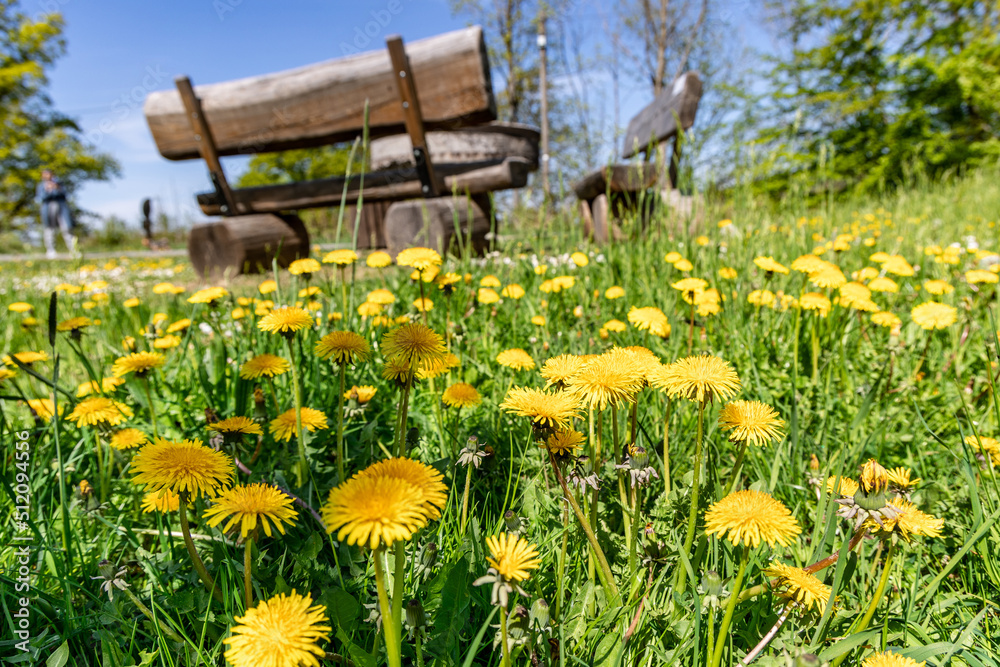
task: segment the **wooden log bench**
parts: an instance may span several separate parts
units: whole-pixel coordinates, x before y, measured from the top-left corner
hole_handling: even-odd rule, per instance
[[[177,77],[177,90],[151,93],[143,109],[159,153],[170,160],[204,159],[214,189],[196,196],[204,214],[224,217],[219,221],[193,227],[188,247],[196,270],[203,274],[251,272],[268,266],[274,257],[283,265],[309,252],[309,235],[294,211],[344,205],[356,213],[358,204],[363,208],[359,242],[384,243],[393,251],[422,240],[444,252],[451,245],[458,211],[458,233],[475,237],[475,247],[481,247],[491,220],[488,192],[523,187],[538,164],[538,130],[527,126],[497,123],[489,65],[481,28],[475,26],[404,45],[398,35],[387,38],[387,49],[271,74],[193,88],[188,77]],[[236,189],[229,186],[220,161],[222,157],[322,146],[356,139],[363,131],[367,102],[371,172],[350,176]],[[353,227],[355,216],[344,217]]]
[[[688,72],[677,79],[671,87],[665,89],[630,121],[626,131],[622,155],[626,160],[642,154],[642,160],[634,163],[611,164],[591,172],[573,184],[586,234],[599,243],[620,239],[622,234],[617,222],[629,214],[637,215],[644,223],[648,220],[656,201],[655,189],[675,189],[684,133],[693,126],[703,86],[697,72]],[[672,138],[673,146],[668,155],[666,145]]]

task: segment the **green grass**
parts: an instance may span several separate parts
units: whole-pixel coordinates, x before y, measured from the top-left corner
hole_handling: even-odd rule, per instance
[[[555,477],[526,420],[498,409],[510,386],[543,387],[538,371],[513,371],[495,363],[499,351],[520,346],[540,365],[557,354],[599,354],[613,345],[643,345],[667,363],[688,355],[690,308],[669,284],[683,276],[662,259],[668,251],[680,252],[723,298],[719,314],[695,318],[692,354],[710,353],[729,361],[742,379],[741,399],[768,402],[785,420],[786,437],[764,449],[749,448],[740,486],[769,492],[791,510],[803,530],[792,546],[752,550],[744,590],[765,582],[761,570],[772,558],[801,567],[840,552],[838,564],[817,574],[836,590],[836,604],[812,613],[793,612],[755,664],[779,665],[806,652],[851,664],[887,647],[929,664],[1000,665],[998,617],[1000,488],[994,470],[962,438],[999,435],[995,287],[966,285],[963,273],[977,264],[968,237],[997,252],[1000,171],[985,170],[945,184],[918,184],[880,200],[766,207],[741,195],[710,205],[693,233],[662,210],[644,232],[633,219],[623,224],[630,241],[602,247],[587,246],[573,217],[524,212],[489,258],[448,257],[444,269],[465,276],[450,297],[431,285],[428,324],[443,333],[446,310],[455,322],[451,347],[462,363],[446,377],[416,383],[409,408],[410,455],[443,471],[451,495],[440,520],[433,521],[408,544],[404,599],[420,598],[428,620],[420,652],[429,665],[499,665],[498,616],[487,587],[471,584],[487,570],[485,537],[509,529],[505,511],[518,516],[521,532],[541,553],[541,563],[513,602],[528,608],[543,597],[551,610],[547,626],[512,618],[513,664],[604,665],[703,665],[729,600],[712,609],[703,577],[714,570],[730,588],[742,553],[724,540],[704,537],[700,517],[692,553],[683,552],[691,493],[698,406],[680,399],[672,401],[669,421],[670,493],[665,493],[662,454],[665,395],[651,388],[638,394],[636,434],[660,476],[644,492],[638,567],[630,569],[615,469],[604,467],[596,534],[623,598],[616,606],[589,562],[587,538],[563,502]],[[152,342],[136,333],[157,315],[194,321],[151,380],[159,431],[168,438],[208,440],[206,411],[222,417],[266,415],[261,451],[238,481],[266,481],[294,491],[306,505],[318,510],[338,478],[334,459],[339,372],[310,353],[316,339],[337,327],[359,332],[375,346],[384,333],[356,315],[326,323],[326,313],[340,311],[341,291],[331,267],[314,279],[325,323],[293,339],[304,405],[325,411],[331,428],[307,436],[312,482],[295,489],[296,444],[271,438],[265,423],[293,405],[290,373],[262,385],[264,404],[255,409],[253,383],[238,379],[238,364],[263,351],[288,356],[283,341],[256,329],[254,316],[232,320],[238,297],[283,298],[255,292],[261,277],[242,277],[229,285],[232,295],[216,310],[185,302],[197,285],[189,269],[131,261],[91,267],[3,265],[3,351],[46,350],[51,358],[0,383],[0,436],[5,444],[28,431],[30,509],[30,651],[15,648],[17,556],[13,522],[0,528],[2,654],[15,664],[152,665],[223,664],[224,639],[243,609],[243,549],[238,539],[205,526],[202,500],[191,518],[199,551],[224,595],[220,605],[202,587],[183,547],[177,514],[141,513],[142,490],[130,482],[129,454],[99,446],[110,484],[101,504],[94,429],[63,419],[35,420],[20,399],[46,397],[54,386],[67,416],[80,383],[108,375],[127,335],[145,350]],[[324,605],[333,630],[323,649],[359,666],[383,663],[386,649],[370,618],[376,599],[372,552],[335,542],[301,506],[297,521],[284,536],[260,537],[254,559],[255,600],[296,589]],[[809,478],[857,477],[859,466],[874,456],[886,467],[907,466],[923,480],[911,497],[920,510],[945,520],[942,536],[898,543],[886,590],[866,630],[858,628],[881,578],[887,546],[868,538],[850,555],[844,548],[853,528],[835,515],[836,503]],[[823,254],[850,278],[877,251],[903,255],[919,269],[913,277],[896,277],[900,292],[872,297],[903,321],[898,336],[851,310],[834,305],[826,318],[795,309],[756,308],[746,301],[753,289],[798,296],[807,283],[802,274],[764,276],[752,260],[766,254],[785,264],[842,234],[854,235],[846,250]],[[375,399],[344,422],[349,473],[388,456],[400,395],[381,375],[383,356],[376,350],[372,361],[347,369],[347,385],[376,385]],[[774,624],[784,604],[776,592],[766,590],[736,605],[721,654],[723,664],[736,664]],[[724,494],[738,450],[717,427],[718,403],[707,406],[700,514]],[[361,269],[348,291],[352,314],[369,290],[386,285],[398,297],[389,314],[412,314],[420,291],[405,268]],[[50,348],[46,324],[49,294],[58,283],[81,285],[106,280],[104,304],[87,293],[59,295],[56,321],[80,315],[101,319],[77,344],[60,332]],[[605,338],[600,329],[612,318],[627,322],[628,307],[656,306],[667,314],[673,331],[665,340],[630,327]],[[463,536],[459,523],[466,470],[455,465],[456,454],[472,435],[493,452],[471,476],[469,525]],[[911,321],[910,308],[931,298],[957,307],[957,322],[941,331],[926,332]],[[525,298],[483,306],[475,302],[479,280],[489,274],[526,289]],[[143,384],[132,377],[115,394],[136,413],[128,425],[150,432],[150,409]],[[457,415],[438,401],[445,386],[458,380],[476,386],[484,403]],[[130,591],[162,625],[151,623],[127,594],[102,592],[98,562],[125,568]],[[15,506],[18,462],[7,445],[2,474],[5,503]],[[957,265],[936,263],[925,247],[962,244]],[[577,284],[557,294],[539,291],[544,279],[572,274]],[[28,329],[6,303],[32,303],[38,325]],[[949,281],[955,292],[934,298],[920,288],[930,277]],[[280,293],[286,302],[306,283],[279,270]],[[153,295],[151,286],[164,280],[187,285],[183,296]],[[604,414],[601,436],[606,457],[613,443],[611,414]],[[416,644],[403,632],[403,662],[414,665]],[[254,440],[229,453],[249,463],[258,444]],[[567,258],[576,249],[589,253],[589,265],[577,268]],[[608,301],[602,294],[611,285],[623,286],[626,297]],[[620,409],[619,438],[629,441],[627,411]],[[96,491],[85,498],[78,489],[85,478]],[[736,279],[720,278],[722,267],[736,268]],[[685,587],[676,589],[679,567],[687,572]],[[544,277],[532,269],[535,262],[550,266]],[[589,436],[586,417],[575,426]],[[183,638],[179,645],[161,625]]]

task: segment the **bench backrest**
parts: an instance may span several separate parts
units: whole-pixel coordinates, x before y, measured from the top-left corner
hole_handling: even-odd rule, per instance
[[[625,135],[623,157],[629,158],[647,149],[650,144],[656,145],[678,134],[678,119],[681,129],[685,131],[693,126],[698,105],[702,92],[702,83],[698,72],[690,71],[678,78],[673,85],[662,90],[650,104],[643,109],[630,121]]]
[[[372,137],[403,133],[405,129],[398,85],[387,53],[384,49],[276,73],[195,87],[220,156],[316,147],[353,139],[363,129],[365,99],[369,104],[369,129]],[[489,65],[481,27],[475,26],[405,44],[426,129],[451,129],[495,120],[496,106],[492,89]],[[158,150],[167,159],[180,160],[200,157],[199,148],[179,93],[175,90],[150,93],[143,109]]]

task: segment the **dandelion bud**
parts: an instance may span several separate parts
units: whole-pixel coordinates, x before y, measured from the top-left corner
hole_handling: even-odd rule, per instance
[[[889,482],[888,471],[883,467],[874,459],[869,459],[863,466],[859,481],[861,489],[867,494],[875,494],[883,492],[887,489]]]
[[[508,532],[515,533],[519,531],[522,524],[521,519],[511,510],[507,510],[504,515],[504,521]]]
[[[723,589],[723,583],[721,578],[717,572],[713,571],[709,571],[703,576],[702,585],[707,595],[715,597],[721,596]]]
[[[543,598],[539,598],[533,603],[529,613],[529,622],[540,629],[545,628],[549,625],[550,616],[548,603]]]
[[[811,455],[811,459],[809,465],[809,469],[812,471],[818,471],[820,468],[820,464],[818,459],[815,453]]]
[[[630,464],[633,470],[641,470],[647,467],[649,462],[648,454],[645,448],[637,445],[629,446]]]
[[[406,606],[405,614],[408,627],[415,630],[424,628],[426,624],[426,619],[423,607],[419,599],[411,599]]]
[[[429,542],[424,548],[422,556],[422,563],[425,569],[431,569],[436,562],[438,553],[438,548],[435,542]]]

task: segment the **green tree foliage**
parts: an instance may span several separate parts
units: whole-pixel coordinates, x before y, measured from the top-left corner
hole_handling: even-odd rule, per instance
[[[247,187],[304,181],[345,175],[350,157],[350,146],[327,146],[321,148],[292,150],[273,153],[258,154],[251,157],[246,169],[237,180],[237,187]],[[359,147],[351,173],[359,173],[361,166],[360,151]]]
[[[771,150],[758,185],[767,191],[782,192],[796,184],[812,190],[868,191],[903,183],[910,174],[921,172],[933,177],[1000,156],[1000,6],[993,0],[777,0],[770,6],[792,46],[791,56],[774,68],[773,116],[759,138]]]
[[[99,152],[84,142],[81,131],[74,121],[54,109],[45,89],[47,82],[46,70],[65,52],[62,17],[58,14],[49,14],[33,19],[20,12],[14,0],[0,0],[0,229],[10,228],[36,217],[35,188],[43,168],[51,169],[69,192],[85,180],[106,180],[120,173],[119,164],[110,156]]]

